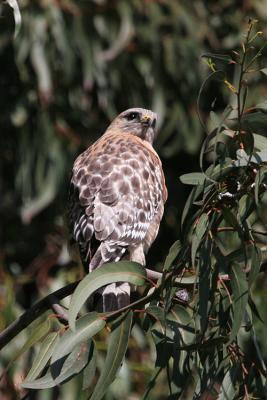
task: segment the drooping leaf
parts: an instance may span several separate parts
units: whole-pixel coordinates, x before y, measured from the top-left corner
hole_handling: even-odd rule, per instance
[[[254,146],[255,150],[261,151],[267,148],[267,138],[261,135],[257,134],[253,134],[254,138]],[[267,102],[266,103],[267,105]]]
[[[44,376],[35,380],[31,381],[26,381],[21,384],[21,385],[23,388],[32,389],[42,389],[51,388],[57,385],[56,384],[56,383],[52,377],[51,373],[49,370]]]
[[[186,273],[181,276],[179,276],[176,278],[176,282],[179,283],[184,286],[189,285],[195,285],[193,284],[198,283],[199,279],[196,273]]]
[[[34,360],[31,368],[26,377],[24,382],[26,383],[28,381],[32,381],[39,376],[39,375],[43,370],[47,363],[51,357],[58,340],[58,332],[51,332],[51,333],[47,335],[47,336],[42,343],[41,347],[38,354]]]
[[[191,173],[185,174],[180,176],[180,179],[183,184],[194,185],[200,185],[204,183],[205,179],[205,175],[202,173],[194,172],[196,173]]]
[[[208,319],[208,304],[210,295],[211,287],[210,275],[211,273],[211,258],[212,244],[211,240],[206,240],[202,247],[200,251],[199,276],[199,307],[198,311],[200,318],[200,322],[201,332],[205,332]]]
[[[251,131],[251,132],[264,135],[266,131],[267,123],[267,114],[260,111],[256,111],[258,112],[255,112],[243,115],[241,121],[241,125],[242,129]]]
[[[251,286],[255,280],[258,275],[260,270],[262,257],[261,258],[261,253],[260,249],[255,246],[253,246],[253,251],[252,255],[251,262],[250,270],[248,278],[248,286],[251,287]]]
[[[152,316],[153,322],[153,323],[156,321],[160,327],[162,334],[164,332],[166,324],[166,318],[164,310],[160,306],[156,306],[152,305],[146,308],[146,314],[151,318]]]
[[[68,356],[61,359],[56,359],[58,360],[54,361],[52,356],[50,368],[51,374],[57,385],[64,382],[64,383],[70,379],[74,376],[78,374],[83,370],[90,360],[91,340],[87,340],[75,346],[74,348]]]
[[[50,329],[51,325],[51,321],[48,317],[45,321],[43,321],[38,325],[34,328],[33,332],[28,339],[17,353],[12,358],[9,363],[6,369],[9,369],[10,367],[22,354],[28,350],[37,343],[45,336],[46,336]]]
[[[231,267],[230,274],[231,285],[233,297],[232,312],[232,325],[230,337],[230,341],[234,340],[240,328],[244,315],[248,300],[248,284],[245,273],[239,263],[233,263]]]
[[[164,270],[168,271],[171,266],[179,253],[179,252],[181,248],[181,243],[178,239],[177,241],[173,243],[173,244],[169,250],[169,252],[165,260],[163,270]]]
[[[186,203],[184,207],[181,219],[181,226],[183,226],[186,218],[191,207],[197,197],[198,193],[196,192],[200,192],[200,187],[202,186],[194,186],[190,194],[187,199]]]
[[[166,331],[162,332],[162,328],[159,329],[156,324],[151,331],[152,337],[156,347],[156,357],[155,366],[158,367],[163,368],[167,368],[170,359],[173,355],[173,346],[174,344],[173,335],[171,331]]]
[[[200,217],[196,223],[196,225],[193,234],[192,240],[191,255],[192,263],[194,266],[195,261],[196,253],[200,244],[202,239],[206,232],[209,224],[209,218],[207,214],[203,213]]]
[[[44,389],[53,387],[66,382],[74,376],[81,372],[90,360],[90,354],[91,342],[90,340],[87,342],[79,343],[71,352],[71,353],[61,359],[54,362],[51,360],[50,368],[46,374],[42,377],[38,379],[27,380],[23,382],[22,387],[30,389]]]
[[[110,283],[117,282],[127,282],[139,286],[145,284],[146,274],[145,269],[140,264],[132,262],[122,261],[124,262],[115,262],[103,265],[102,267],[95,270],[86,276],[77,287],[73,294],[70,305],[69,312],[69,324],[71,329],[75,331],[75,320],[78,313],[85,302],[90,296],[93,293],[99,288]]]
[[[76,325],[75,331],[68,329],[61,337],[54,350],[53,355],[51,360],[51,364],[63,358],[71,352],[77,345],[86,340],[88,340],[101,330],[103,329],[106,324],[105,320],[99,316],[96,312],[92,312],[77,320]]]
[[[104,366],[100,376],[90,400],[101,400],[105,394],[109,386],[114,380],[117,372],[121,364],[125,354],[128,344],[129,337],[131,329],[133,313],[131,311],[127,312],[124,320],[119,323],[111,333],[108,343],[108,348]]]
[[[229,54],[225,54],[207,53],[203,53],[201,56],[201,57],[206,58],[210,58],[214,60],[219,61],[224,63],[229,64],[232,60],[231,56]]]
[[[218,399],[219,400],[234,400],[235,397],[237,392],[238,388],[236,384],[237,377],[236,376],[238,371],[238,367],[239,366],[235,365],[229,370],[228,370],[224,377],[222,384],[220,393]]]
[[[259,70],[261,71],[259,72],[261,72],[265,75],[267,75],[267,68],[263,68]]]
[[[85,368],[83,372],[83,390],[84,390],[90,387],[95,376],[96,368],[97,351],[93,339],[91,343],[90,355],[90,359],[88,364]]]
[[[173,321],[177,323],[178,325],[179,331],[184,345],[188,345],[194,342],[195,338],[195,335],[194,322],[192,317],[186,309],[186,308],[180,305],[175,305],[170,311],[168,315],[168,324],[170,322],[169,321]]]
[[[13,9],[13,13],[15,22],[15,28],[14,37],[16,38],[20,30],[22,18],[21,19],[21,15],[18,3],[16,0],[7,0],[7,2],[12,9]]]

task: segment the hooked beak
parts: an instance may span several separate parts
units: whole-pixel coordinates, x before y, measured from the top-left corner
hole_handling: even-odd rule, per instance
[[[148,115],[144,115],[141,119],[141,124],[145,127],[149,127],[151,126],[153,121],[152,120],[150,116]]]

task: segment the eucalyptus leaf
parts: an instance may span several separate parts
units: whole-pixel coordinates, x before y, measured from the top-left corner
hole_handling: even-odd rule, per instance
[[[177,241],[173,243],[173,244],[169,250],[169,252],[165,260],[163,270],[168,271],[171,266],[178,255],[181,249],[181,243],[178,239]]]
[[[262,151],[260,150],[265,150],[267,147],[267,138],[261,135],[257,134],[253,134],[254,138],[254,146],[255,150]],[[267,107],[267,103],[266,101],[266,105]]]
[[[197,191],[199,188],[199,186],[194,186],[189,196],[188,197],[182,213],[181,222],[181,226],[183,226],[186,218],[191,207],[197,197]]]
[[[67,355],[72,352],[75,347],[79,344],[93,337],[97,333],[104,328],[106,324],[105,320],[99,316],[96,312],[92,312],[78,319],[76,323],[76,327],[75,331],[68,329],[66,331],[61,337],[54,350],[53,355],[51,360],[51,364],[55,363],[58,360],[63,359]]]
[[[191,255],[192,263],[194,266],[195,261],[196,253],[200,244],[202,239],[206,232],[209,224],[209,218],[207,214],[203,213],[197,221],[195,225],[195,228],[193,232],[192,240]]]
[[[87,341],[77,344],[68,356],[61,359],[54,361],[52,356],[50,370],[51,374],[57,385],[66,382],[74,376],[80,373],[85,367],[88,363],[90,359],[91,340],[87,340]]]
[[[206,240],[200,250],[199,255],[200,259],[199,268],[199,304],[198,302],[199,307],[198,311],[200,318],[200,322],[201,332],[204,333],[207,327],[208,319],[208,312],[209,314],[208,305],[210,296],[211,286],[210,276],[211,274],[211,260],[212,244],[211,240]]]
[[[9,369],[12,365],[21,355],[32,347],[37,343],[44,337],[47,335],[51,327],[51,322],[50,318],[48,318],[44,321],[43,321],[36,326],[36,324],[31,334],[27,340],[23,345],[19,351],[13,356],[8,365],[5,369]]]
[[[231,267],[230,274],[232,292],[233,296],[232,313],[232,325],[230,337],[230,341],[236,340],[235,339],[242,323],[248,300],[248,284],[245,273],[239,263],[233,263]]]
[[[131,329],[133,314],[131,310],[126,313],[125,319],[111,332],[108,344],[107,356],[106,357],[104,367],[90,399],[91,400],[101,400],[105,394],[109,386],[114,380],[123,360],[128,344],[129,337]]]
[[[21,384],[22,387],[28,389],[42,389],[51,388],[57,385],[56,384],[56,383],[52,377],[51,373],[52,372],[48,371],[45,376],[42,377],[38,379],[31,381],[26,381]]]
[[[261,72],[265,75],[267,75],[267,68],[263,68],[259,70],[261,71],[259,72]]]
[[[19,6],[17,1],[15,0],[7,0],[7,2],[12,9],[13,9],[13,13],[15,22],[15,30],[14,37],[16,38],[20,30],[21,26],[22,19]]]
[[[43,341],[39,350],[38,354],[34,360],[32,366],[25,379],[24,384],[28,381],[32,381],[38,377],[41,372],[42,372],[53,353],[55,347],[59,338],[58,332],[50,332]]]
[[[202,173],[194,172],[196,173],[190,173],[182,175],[180,177],[181,182],[185,184],[192,185],[200,185],[204,183],[205,179],[205,175]]]
[[[127,282],[139,286],[144,285],[146,278],[146,273],[144,268],[139,263],[124,261],[122,262],[115,262],[103,265],[86,276],[79,284],[73,294],[69,309],[69,323],[70,327],[74,332],[75,328],[75,320],[80,310],[85,302],[90,296],[94,292],[101,287],[114,282]]]
[[[90,359],[88,364],[83,371],[83,390],[88,389],[91,385],[95,376],[97,363],[96,364],[97,358],[97,352],[95,344],[93,340],[91,341],[90,356],[89,354]]]
[[[267,114],[260,111],[256,111],[258,112],[255,112],[243,115],[241,119],[241,125],[242,129],[251,131],[251,132],[264,135],[266,131],[267,125]]]
[[[253,284],[260,271],[261,264],[262,260],[261,253],[260,249],[259,249],[255,246],[253,246],[253,251],[252,255],[251,262],[250,270],[248,278],[248,284],[250,288],[252,284]]]
[[[225,375],[222,383],[221,390],[219,395],[218,400],[234,400],[238,389],[236,385],[236,379],[237,379],[236,375],[238,371],[238,366],[234,365],[231,369],[227,371]]]

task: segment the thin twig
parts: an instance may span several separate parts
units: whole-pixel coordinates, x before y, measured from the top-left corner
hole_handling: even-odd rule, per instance
[[[69,320],[68,315],[66,308],[62,306],[59,302],[57,298],[54,294],[51,294],[49,299],[51,306],[52,309],[56,314],[59,320],[65,324],[68,324]]]
[[[150,269],[147,269],[146,267],[147,278],[156,280],[161,278],[162,277],[162,273],[160,272],[154,271]]]

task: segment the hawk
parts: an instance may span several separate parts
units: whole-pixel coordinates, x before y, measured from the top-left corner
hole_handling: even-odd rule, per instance
[[[167,193],[162,165],[158,155],[152,146],[154,140],[157,117],[154,112],[140,108],[131,108],[118,115],[112,122],[102,136],[76,159],[73,168],[69,196],[69,221],[72,238],[79,246],[82,262],[90,272],[105,263],[125,259],[137,262],[145,266],[145,255],[156,237],[163,214]],[[120,308],[128,304],[130,300],[130,284],[121,282],[108,285],[101,289],[101,302],[100,309],[105,312]]]

